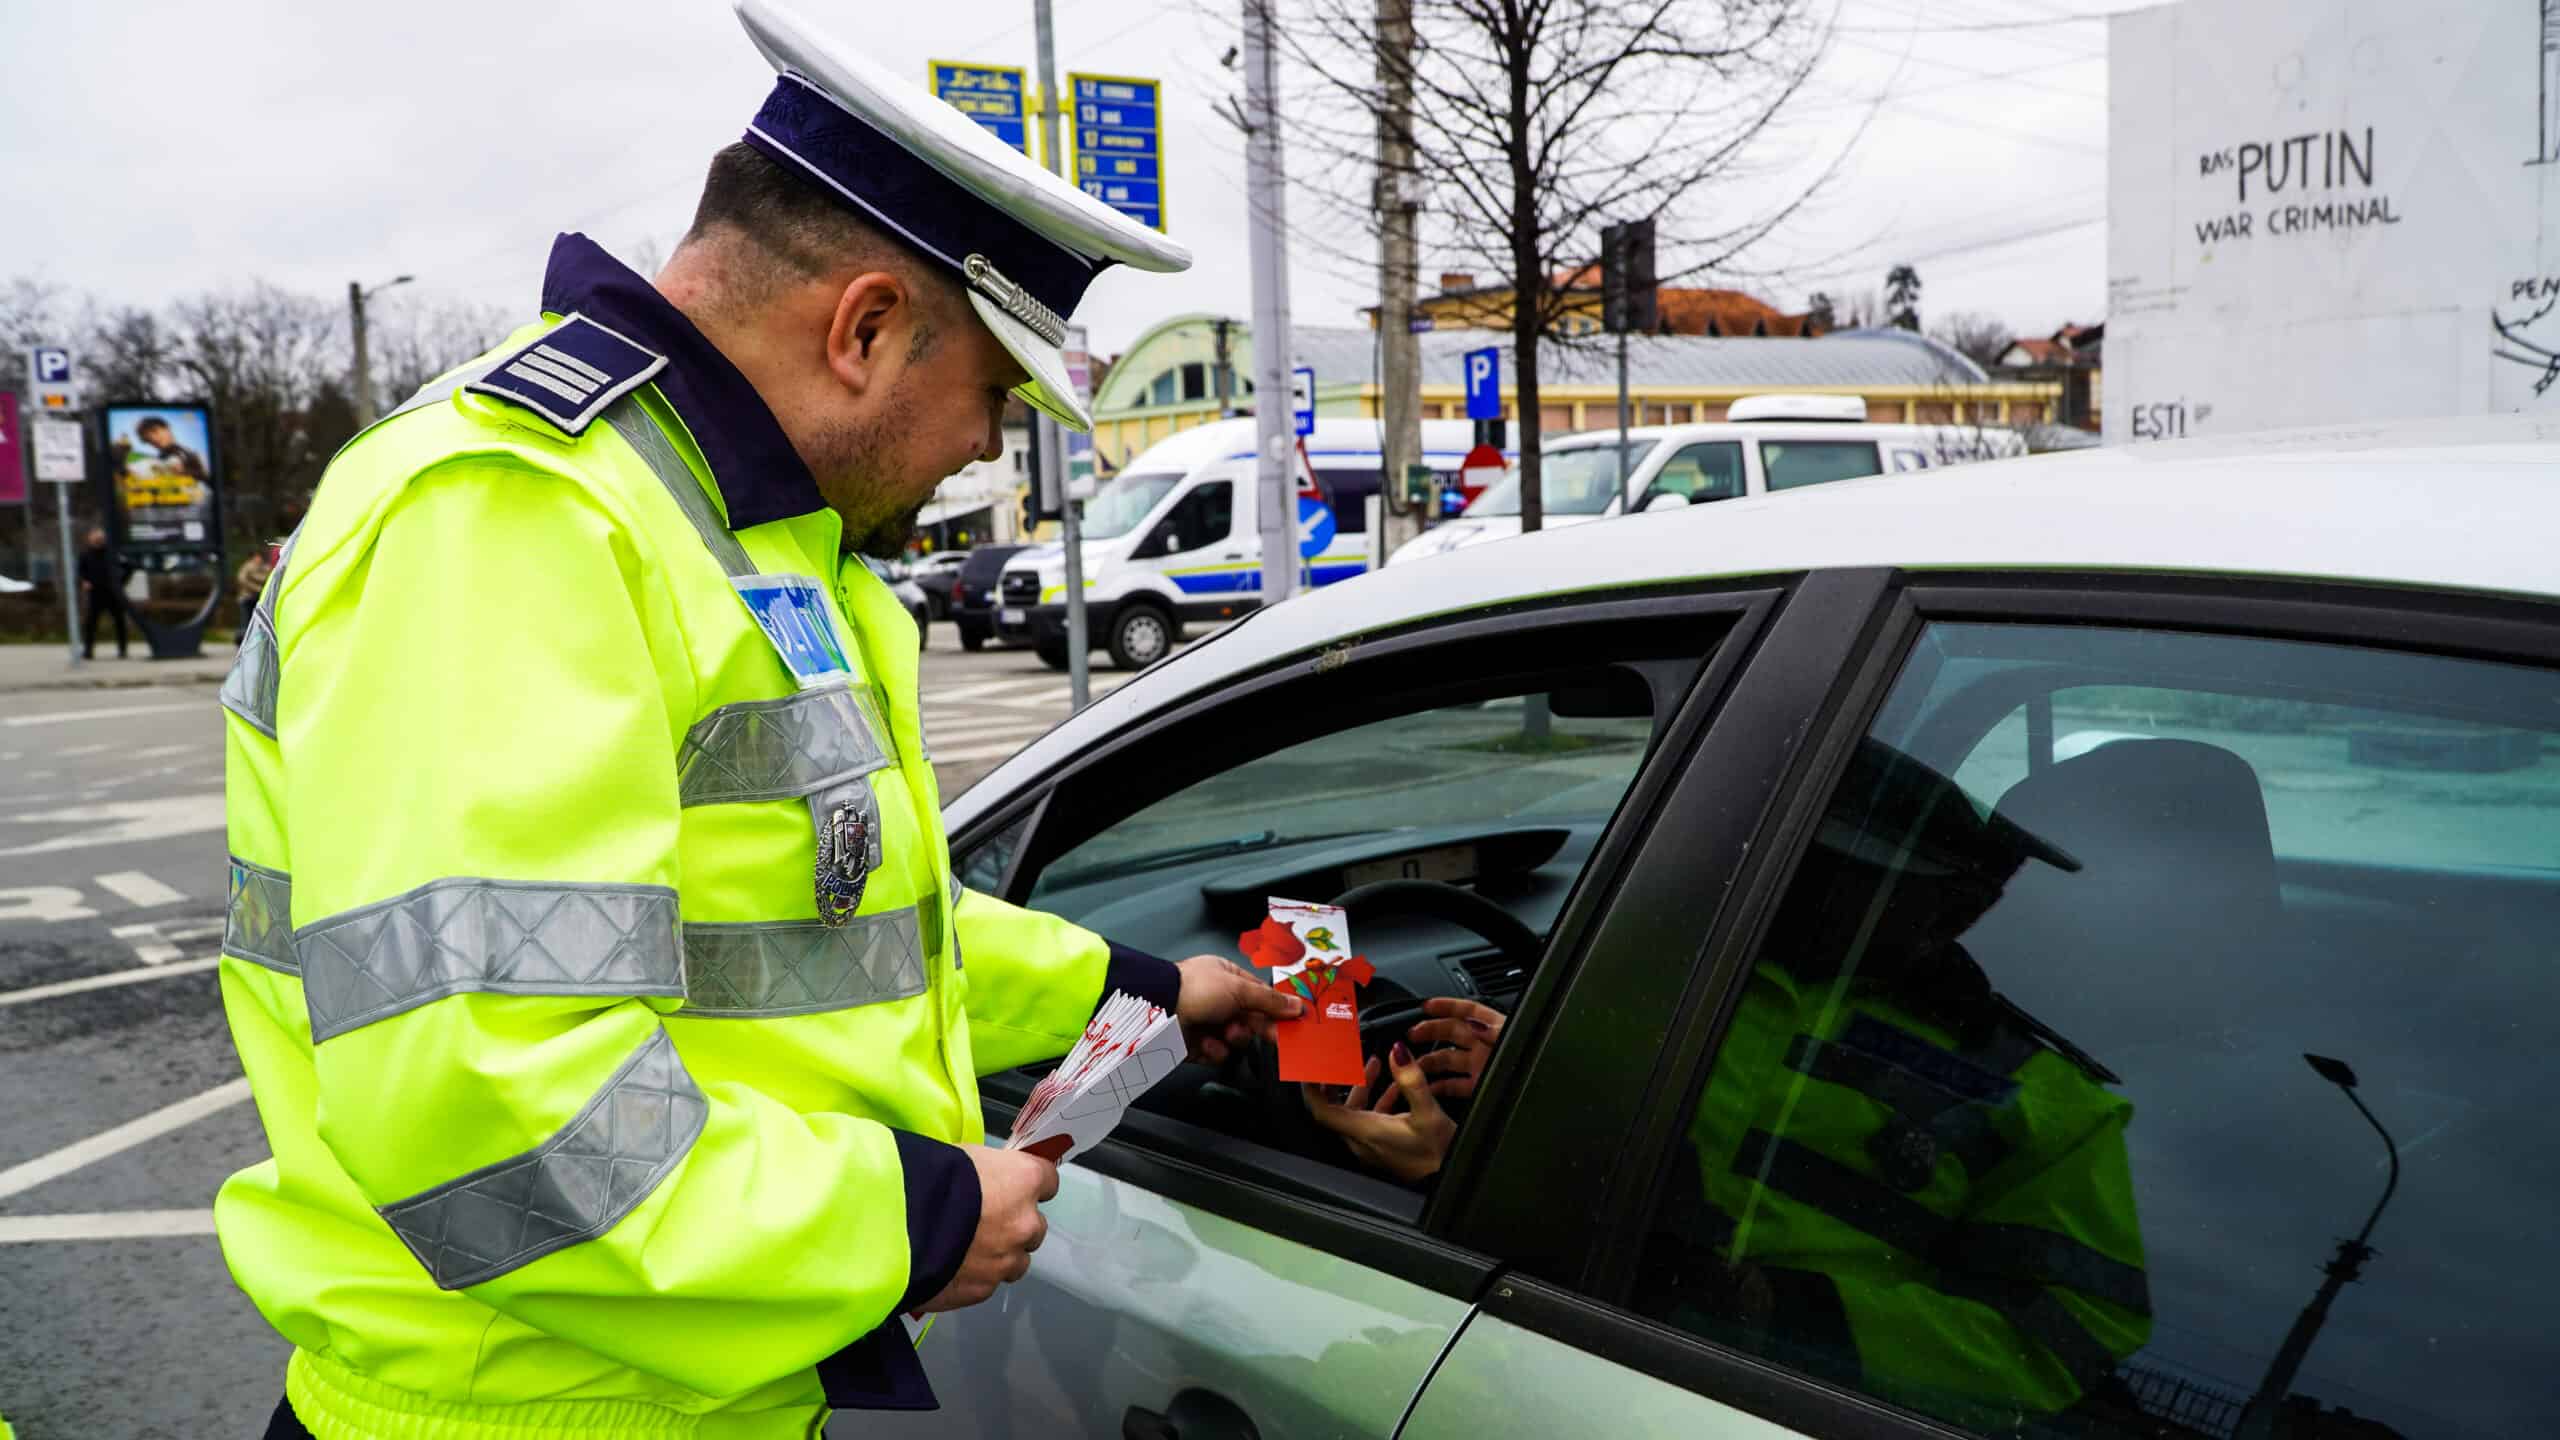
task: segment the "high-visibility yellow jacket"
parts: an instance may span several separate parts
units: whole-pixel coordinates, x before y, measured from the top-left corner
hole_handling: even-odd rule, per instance
[[[223,1186],[216,1221],[235,1279],[293,1345],[286,1394],[320,1440],[366,1436],[811,1435],[827,1400],[909,1404],[922,1377],[894,1314],[936,1293],[962,1259],[977,1216],[978,1075],[1065,1051],[1111,981],[1169,1003],[1170,967],[960,887],[951,870],[916,697],[917,633],[895,598],[858,563],[840,564],[840,528],[746,383],[672,307],[578,236],[562,238],[546,288],[545,317],[356,440],[335,460],[261,605],[226,689],[232,904],[221,991],[274,1157]],[[742,599],[741,574],[808,582],[783,638],[839,652],[804,686]],[[851,1348],[881,1394],[820,1380],[820,1363]]]
[[[1752,1338],[1773,1356],[1942,1418],[1998,1428],[2072,1407],[2150,1337],[2144,1253],[2123,1137],[2133,1106],[2014,1022],[1968,1038],[1861,982],[1805,978],[1767,961],[1754,970],[1690,1126],[1705,1207],[1689,1195],[1691,1239],[1754,1276],[1765,1334]],[[1730,1316],[1699,1316],[1700,1328],[1731,1329]]]

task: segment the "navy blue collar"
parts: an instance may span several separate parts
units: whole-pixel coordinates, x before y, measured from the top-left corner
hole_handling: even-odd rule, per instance
[[[578,313],[669,359],[653,382],[693,436],[717,484],[733,531],[814,512],[826,507],[811,474],[764,401],[734,364],[652,285],[583,235],[571,232],[556,238],[545,276],[541,309],[556,314]]]

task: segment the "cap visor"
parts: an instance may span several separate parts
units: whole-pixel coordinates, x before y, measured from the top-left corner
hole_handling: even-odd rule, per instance
[[[1030,376],[1030,380],[1015,391],[1028,403],[1075,431],[1090,432],[1093,420],[1077,397],[1068,377],[1063,351],[972,289],[966,293],[979,317]]]

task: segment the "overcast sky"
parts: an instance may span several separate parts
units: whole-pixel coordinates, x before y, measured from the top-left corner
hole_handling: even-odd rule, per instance
[[[551,235],[581,229],[626,258],[680,234],[709,152],[736,136],[771,82],[722,0],[450,0],[436,7],[251,0],[13,2],[0,100],[0,277],[31,275],[116,303],[155,304],[174,295],[264,280],[319,295],[412,272],[419,294],[491,302],[531,314]],[[1925,280],[1924,314],[1987,310],[2025,334],[2098,318],[2104,300],[2105,23],[2067,21],[2123,0],[1840,0],[1832,46],[1774,157],[1788,164],[1770,185],[1822,163],[1874,115],[1823,202],[1757,255],[1744,284],[1793,309],[1808,290],[1872,288],[1894,260],[1911,259]],[[1199,264],[1180,278],[1111,273],[1078,312],[1105,355],[1174,312],[1250,313],[1239,136],[1210,107],[1241,84],[1217,59],[1236,36],[1238,7],[1158,0],[1056,0],[1059,67],[1165,77],[1168,95],[1168,215]],[[1034,59],[1029,0],[875,4],[801,0],[811,18],[834,16],[889,66],[922,79],[928,57],[1027,65]],[[1351,324],[1375,292],[1356,260],[1310,238],[1293,252],[1294,314],[1301,324]]]

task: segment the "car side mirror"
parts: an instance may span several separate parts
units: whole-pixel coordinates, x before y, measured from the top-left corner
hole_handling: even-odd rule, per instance
[[[1691,503],[1687,497],[1672,491],[1656,491],[1645,499],[1639,509],[1644,513],[1688,508]]]

